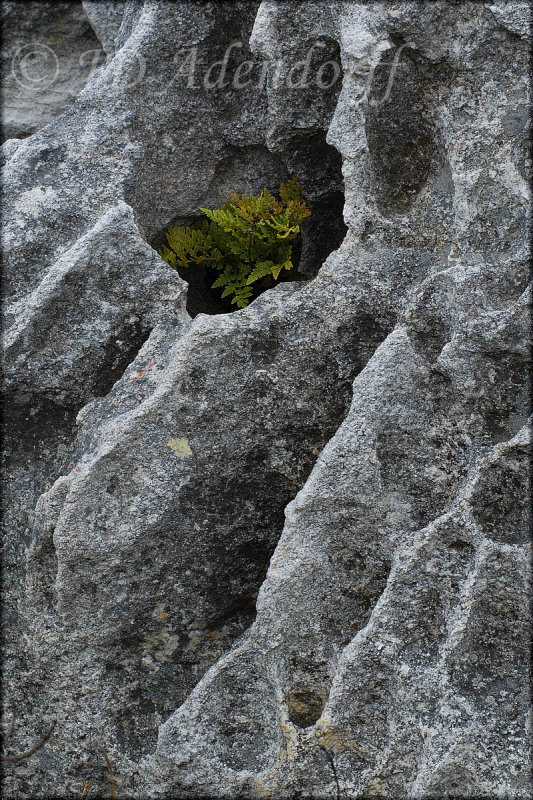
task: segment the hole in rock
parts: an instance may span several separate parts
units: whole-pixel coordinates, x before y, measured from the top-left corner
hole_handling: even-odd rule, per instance
[[[296,726],[303,728],[308,727],[315,724],[321,715],[325,705],[326,698],[321,694],[312,689],[299,689],[291,691],[287,697],[287,703],[289,718]]]
[[[329,254],[340,246],[347,230],[343,217],[344,197],[340,154],[325,142],[325,131],[293,142],[295,167],[287,168],[282,157],[269,152],[265,147],[257,146],[240,149],[219,163],[207,196],[198,203],[201,207],[215,208],[223,204],[232,193],[258,195],[264,187],[277,196],[280,181],[286,181],[293,170],[299,176],[303,195],[313,214],[302,223],[300,233],[293,243],[292,254],[293,270],[283,270],[277,281],[267,279],[254,285],[251,302],[264,291],[281,282],[302,281],[314,277]],[[187,311],[194,318],[199,312],[211,315],[235,311],[236,307],[231,301],[231,297],[222,298],[222,289],[211,287],[218,274],[215,270],[201,266],[177,267],[179,276],[188,283]],[[187,226],[206,217],[199,211],[197,215],[173,218],[150,243],[157,251],[166,241],[166,232],[170,226]],[[328,171],[329,180],[324,179],[323,171]],[[301,176],[298,167],[301,167],[306,179]]]
[[[471,543],[464,541],[458,540],[454,541],[450,544],[450,548],[458,554],[461,555],[471,555],[474,549]]]
[[[81,2],[42,2],[3,2],[0,17],[2,25],[3,41],[1,64],[3,116],[2,123],[2,141],[12,138],[24,138],[41,129],[68,109],[85,86],[92,70],[105,62],[105,54],[94,32]]]

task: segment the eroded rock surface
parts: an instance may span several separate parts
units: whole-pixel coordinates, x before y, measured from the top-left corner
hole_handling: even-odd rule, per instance
[[[79,797],[89,782],[93,795],[110,793],[103,747],[114,767],[116,797],[247,798],[526,798],[528,794],[529,401],[528,172],[528,9],[521,3],[137,2],[58,4],[89,21],[106,57],[66,109],[30,137],[5,143],[4,381],[9,405],[6,413],[4,726],[17,722],[5,746],[9,755],[29,749],[54,719],[54,734],[35,756],[5,765],[6,797]],[[314,213],[302,235],[301,268],[312,280],[278,285],[242,311],[217,315],[155,252],[169,224],[195,220],[199,206],[217,205],[231,192],[274,188],[296,170]],[[307,64],[310,85],[297,85]]]
[[[50,123],[70,107],[95,69],[105,61],[105,53],[81,2],[63,1],[24,0],[20,2],[9,0],[2,3],[0,14],[3,43],[0,67],[2,86],[2,141],[29,136]],[[122,12],[123,3],[116,4],[118,13]],[[89,3],[86,5],[109,5]]]

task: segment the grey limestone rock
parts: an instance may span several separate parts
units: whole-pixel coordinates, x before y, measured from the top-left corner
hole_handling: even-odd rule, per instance
[[[25,137],[41,129],[70,107],[94,70],[105,60],[99,41],[80,2],[65,0],[52,2],[39,0],[6,1],[1,5],[0,16],[3,42],[0,69],[2,85],[2,141],[14,137]]]
[[[528,216],[528,17],[523,3],[187,2],[134,2],[57,4],[70,21],[57,44],[79,54],[78,20],[90,25],[105,56],[73,90],[67,107],[35,94],[32,116],[24,94],[12,112],[21,122],[4,145],[4,368],[6,452],[4,468],[4,699],[5,751],[4,793],[12,798],[109,796],[108,755],[117,798],[495,798],[523,800],[528,796],[530,494]],[[282,283],[260,295],[247,309],[228,313],[206,289],[204,276],[173,272],[156,253],[170,224],[187,224],[234,192],[273,190],[295,170],[314,212],[303,228],[299,268],[310,280]],[[34,3],[26,3],[18,27],[48,32],[58,24],[52,12],[36,22]],[[30,758],[12,759],[37,742],[53,720],[53,735]]]
[[[103,47],[108,57],[112,58],[115,53],[116,43],[124,18],[125,3],[124,0],[112,0],[109,2],[103,3],[96,0],[83,0],[82,5],[92,27]]]

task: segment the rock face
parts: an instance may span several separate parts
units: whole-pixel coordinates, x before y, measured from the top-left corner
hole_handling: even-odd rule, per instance
[[[82,7],[82,3],[69,1],[27,0],[21,2],[6,0],[0,10],[3,39],[1,59],[2,91],[2,140],[18,137],[25,137],[39,130],[72,105],[94,69],[106,59],[101,44]],[[119,12],[121,4],[115,4]]]
[[[85,50],[100,48],[98,60],[68,83],[69,103],[50,104],[50,87],[12,99],[8,137],[4,147],[4,364],[6,449],[4,499],[4,675],[5,739],[4,794],[12,798],[109,796],[108,757],[117,798],[527,798],[528,792],[530,486],[528,222],[528,8],[522,3],[204,2],[126,2],[109,3],[3,4],[12,29],[10,51],[41,38],[59,57],[85,62]],[[162,261],[155,251],[170,223],[188,223],[235,191],[273,189],[295,170],[314,212],[302,234],[300,268],[311,280],[279,284],[242,311],[223,314]],[[53,722],[53,734],[34,755],[14,761],[38,741]],[[38,85],[49,66],[31,62]]]

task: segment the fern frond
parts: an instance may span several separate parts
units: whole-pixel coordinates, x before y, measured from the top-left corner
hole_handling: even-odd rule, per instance
[[[285,183],[281,183],[280,188],[280,196],[283,203],[287,205],[291,200],[300,200],[301,196],[301,187],[297,176],[294,172],[290,179]]]
[[[292,266],[292,262],[289,261],[287,262],[275,265],[272,270],[272,275],[275,281],[276,280],[277,280],[282,269],[291,269],[293,265]]]
[[[266,188],[257,196],[232,193],[229,200],[217,209],[200,208],[206,218],[190,226],[170,228],[167,233],[167,246],[163,245],[158,252],[171,267],[197,265],[203,265],[218,271],[219,275],[212,284],[212,288],[222,289],[221,298],[232,296],[231,302],[241,308],[247,306],[254,294],[252,284],[271,275],[276,282],[282,270],[292,269],[292,243],[300,231],[300,224],[311,212],[301,196],[301,187],[295,174],[288,181],[280,185],[280,201]]]
[[[248,286],[249,285],[258,280],[272,273],[272,268],[275,266],[273,261],[267,260],[268,261],[259,262],[252,271],[248,277],[246,282]]]
[[[176,255],[174,252],[164,245],[162,245],[158,252],[161,257],[168,265],[175,269],[176,263]]]
[[[227,285],[227,278],[226,276],[223,272],[215,281],[212,285],[211,283],[211,288],[221,288]]]
[[[252,295],[252,290],[246,287],[239,287],[235,289],[235,295],[230,302],[233,304],[237,304],[238,308],[243,308],[247,306]]]

